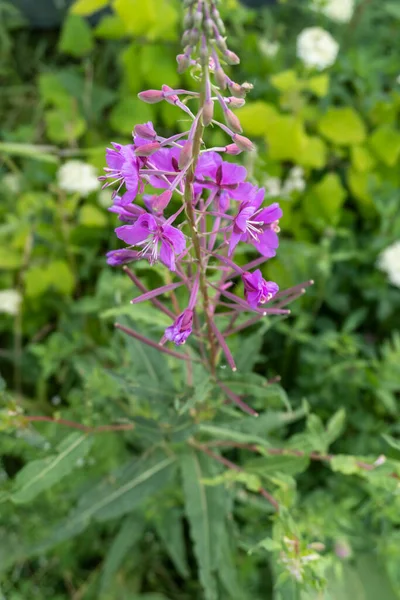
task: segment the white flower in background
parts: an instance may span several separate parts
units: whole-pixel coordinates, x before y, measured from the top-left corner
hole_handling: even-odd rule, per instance
[[[58,171],[57,176],[59,187],[67,192],[74,193],[78,193],[82,196],[86,197],[92,192],[97,191],[100,187],[100,183],[98,180],[98,174],[96,168],[91,165],[79,160],[70,160],[63,164]]]
[[[259,49],[261,53],[265,56],[269,58],[274,58],[277,54],[280,48],[280,46],[279,42],[272,42],[266,39],[261,39],[259,42]]]
[[[391,284],[395,286],[400,288],[400,240],[395,242],[384,250],[379,256],[377,265],[379,269],[386,273]]]
[[[1,182],[4,187],[10,192],[14,194],[16,194],[20,192],[21,188],[21,181],[19,176],[15,173],[6,173],[2,178]]]
[[[97,200],[98,200],[98,204],[103,208],[108,209],[113,203],[112,199],[112,195],[109,188],[103,190],[101,190],[98,195]]]
[[[20,293],[17,290],[11,289],[0,291],[0,313],[6,313],[14,316],[18,314],[22,300]]]
[[[276,197],[280,195],[282,190],[281,187],[281,182],[280,178],[276,177],[270,177],[268,175],[264,181],[264,189],[265,187],[267,197]]]
[[[283,194],[288,195],[295,191],[299,192],[303,192],[306,186],[306,182],[304,178],[304,171],[301,167],[297,166],[291,169],[283,185],[282,190]]]
[[[297,39],[297,55],[307,67],[314,67],[320,71],[327,67],[332,65],[336,60],[339,49],[339,45],[329,32],[319,27],[311,27],[303,30],[299,35]]]
[[[354,0],[313,0],[311,4],[311,8],[323,14],[332,20],[338,22],[346,23],[350,21],[354,12]]]

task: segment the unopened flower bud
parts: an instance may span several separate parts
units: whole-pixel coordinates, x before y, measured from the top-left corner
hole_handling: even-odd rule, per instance
[[[189,44],[190,34],[190,30],[185,30],[183,34],[181,39],[182,45],[183,46],[185,46]]]
[[[243,98],[246,96],[246,92],[241,85],[237,84],[236,82],[232,82],[229,86],[230,92],[231,90],[232,95],[238,98]]]
[[[254,151],[255,147],[251,140],[244,136],[236,134],[234,134],[232,138],[234,143],[242,150],[245,151]]]
[[[139,93],[138,95],[139,99],[140,99],[145,102],[151,104],[157,103],[163,100],[163,95],[161,91],[159,90],[150,89]]]
[[[196,28],[200,29],[203,21],[203,14],[201,10],[197,10],[194,15],[193,18],[194,24]]]
[[[225,41],[223,37],[219,36],[217,37],[216,38],[216,43],[219,50],[224,54],[228,51],[227,46]]]
[[[179,169],[183,169],[188,166],[192,158],[193,150],[193,143],[189,140],[185,142],[185,143],[181,150],[178,162]]]
[[[179,54],[176,58],[177,58],[178,68],[178,73],[182,73],[187,70],[187,69],[190,65],[190,59],[187,55],[183,54]]]
[[[213,38],[214,34],[214,23],[212,19],[208,18],[205,20],[204,27],[206,35],[210,38]]]
[[[164,84],[163,86],[162,84],[162,94],[164,99],[169,103],[175,105],[176,103],[179,99],[177,95],[173,94],[170,93],[174,91],[170,86]]]
[[[153,154],[159,150],[161,146],[159,142],[155,141],[153,141],[146,144],[142,145],[137,148],[136,148],[134,152],[136,156],[145,157],[151,156]]]
[[[134,129],[134,135],[144,139],[152,140],[156,140],[157,135],[153,127],[151,122],[148,122],[148,123],[136,125]]]
[[[209,61],[209,52],[207,46],[202,46],[200,50],[200,61],[203,66],[204,66],[208,65]]]
[[[242,129],[239,118],[229,109],[227,109],[224,113],[225,120],[227,124],[234,132],[238,133],[242,132]]]
[[[193,16],[192,12],[187,12],[184,17],[183,21],[183,25],[185,29],[190,29],[192,28],[194,23]]]
[[[238,147],[237,144],[231,143],[233,144],[230,144],[225,147],[225,152],[230,155],[237,155],[239,154],[244,150]]]
[[[227,86],[227,80],[226,75],[222,68],[218,67],[215,71],[214,75],[215,77],[216,82],[221,90],[225,90]]]
[[[200,34],[198,29],[194,28],[190,31],[189,38],[189,42],[191,46],[195,46],[198,42],[200,38]]]
[[[215,20],[216,25],[221,34],[224,35],[226,31],[225,26],[221,18],[220,17],[216,17]]]
[[[236,65],[240,63],[240,58],[233,52],[228,49],[228,50],[225,51],[224,56],[225,59],[228,64],[232,65]]]
[[[229,104],[230,107],[235,108],[240,108],[244,106],[245,104],[245,100],[241,98],[237,98],[233,96],[232,97],[228,97],[226,100],[226,103]]]
[[[203,108],[202,117],[203,125],[206,126],[210,125],[212,121],[213,117],[214,109],[214,104],[212,100],[211,99],[207,101],[206,101]]]
[[[246,94],[254,89],[254,85],[248,82],[244,82],[241,87],[242,87],[243,91],[244,90]]]

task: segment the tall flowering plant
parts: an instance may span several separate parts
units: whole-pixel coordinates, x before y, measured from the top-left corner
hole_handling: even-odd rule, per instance
[[[239,64],[239,57],[227,47],[224,26],[217,7],[219,0],[185,0],[184,30],[182,41],[185,50],[177,58],[179,72],[190,71],[197,90],[173,89],[166,84],[161,88],[142,91],[138,96],[142,101],[151,104],[167,102],[183,112],[190,125],[187,130],[167,138],[158,134],[151,122],[135,125],[133,132],[133,143],[126,145],[113,143],[106,153],[107,166],[101,179],[106,187],[115,185],[112,210],[124,224],[115,229],[116,236],[127,246],[107,253],[108,264],[115,266],[125,265],[124,269],[141,293],[132,303],[149,301],[172,320],[158,343],[122,325],[116,325],[130,335],[177,358],[190,361],[189,354],[177,352],[170,345],[181,346],[190,338],[202,361],[215,379],[220,358],[222,354],[233,371],[237,370],[229,345],[229,336],[257,322],[266,315],[288,315],[290,310],[282,307],[302,293],[305,283],[280,293],[277,283],[265,280],[259,267],[275,255],[279,245],[279,221],[283,213],[278,203],[267,203],[265,190],[248,181],[246,169],[234,161],[243,152],[255,152],[253,142],[243,135],[240,120],[233,110],[244,105],[246,96],[253,86],[248,83],[239,84],[228,75],[226,67]],[[152,265],[160,261],[173,275],[171,283],[149,291],[126,264],[146,259]],[[187,302],[180,307],[175,297],[173,311],[158,298],[172,292],[181,285],[187,289]],[[208,127],[219,128],[227,137],[227,145],[219,147],[206,147],[206,135]],[[238,246],[245,244],[258,255],[244,266],[239,266],[235,256]],[[223,120],[213,114],[218,106]],[[244,313],[248,318],[238,324],[238,319]],[[240,294],[239,281],[244,289]]]

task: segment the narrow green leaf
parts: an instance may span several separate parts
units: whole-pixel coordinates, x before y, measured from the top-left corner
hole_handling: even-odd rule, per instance
[[[43,491],[53,486],[66,476],[76,467],[77,461],[86,456],[92,444],[92,439],[85,434],[73,433],[60,444],[59,454],[54,454],[46,458],[30,462],[17,474],[14,485],[14,490],[10,497],[12,501],[18,504],[26,503],[30,501]]]
[[[204,485],[204,480],[216,475],[215,463],[210,463],[210,459],[202,454],[197,454],[194,450],[190,450],[181,456],[181,468],[185,501],[185,509],[190,525],[190,529],[199,570],[199,577],[205,593],[205,600],[218,600],[217,589],[216,572],[221,554],[220,533],[224,525],[226,506],[225,490],[222,486],[212,487]]]
[[[178,508],[169,509],[160,516],[155,523],[156,530],[166,549],[178,573],[184,578],[189,578],[189,570],[187,562],[186,551],[185,547],[183,526],[182,513]]]
[[[104,595],[111,586],[113,579],[121,566],[126,556],[142,537],[145,522],[142,514],[135,514],[128,517],[123,521],[119,531],[114,540],[107,554],[103,567],[100,583],[100,598]]]

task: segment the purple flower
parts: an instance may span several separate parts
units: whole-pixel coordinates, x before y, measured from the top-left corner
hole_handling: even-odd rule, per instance
[[[164,336],[168,340],[173,342],[177,345],[181,345],[185,343],[192,331],[193,311],[187,308],[181,315],[179,315],[172,325],[166,328]]]
[[[243,273],[242,278],[243,280],[246,299],[251,308],[257,308],[259,304],[264,304],[273,298],[279,290],[279,288],[277,284],[273,282],[265,280],[262,276],[262,272],[258,269],[252,273],[248,272]]]
[[[181,254],[186,246],[186,242],[185,237],[180,230],[169,225],[163,225],[158,223],[153,215],[146,213],[141,215],[133,225],[124,225],[115,229],[117,236],[128,244],[134,246],[143,246],[140,255],[148,257],[150,264],[154,264],[159,258],[171,271],[175,271],[175,255]]]
[[[117,250],[110,251],[106,254],[107,258],[107,263],[111,266],[119,266],[133,261],[139,259],[137,258],[142,258],[137,251],[135,251],[128,249],[121,249]]]
[[[107,166],[104,170],[106,171],[106,175],[99,178],[101,180],[106,182],[103,187],[107,187],[115,183],[119,184],[117,189],[114,193],[114,197],[124,184],[127,190],[121,199],[121,204],[130,204],[136,197],[138,193],[140,184],[139,171],[140,164],[139,160],[134,153],[134,146],[130,145],[123,145],[112,143],[113,148],[107,148],[106,153],[106,158]]]
[[[214,191],[219,202],[219,206],[221,210],[225,210],[229,207],[229,198],[235,198],[235,192],[244,181],[247,174],[245,167],[224,161],[217,152],[206,152],[200,156],[196,170],[196,183],[195,190],[197,194],[203,187]]]
[[[231,255],[239,241],[243,241],[253,244],[262,255],[268,258],[275,256],[279,241],[277,233],[279,232],[278,222],[282,215],[282,211],[278,203],[274,203],[264,208],[260,208],[264,199],[265,191],[262,187],[251,200],[242,202],[237,215],[234,220],[229,247],[229,255]]]

